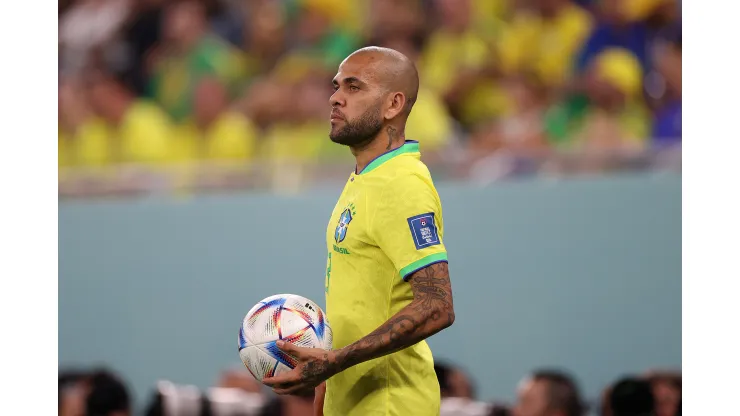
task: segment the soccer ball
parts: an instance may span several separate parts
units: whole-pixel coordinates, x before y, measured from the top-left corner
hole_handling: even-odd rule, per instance
[[[289,371],[295,367],[297,360],[277,347],[276,341],[281,340],[303,347],[330,350],[332,346],[332,332],[323,310],[314,302],[301,296],[289,294],[279,294],[264,299],[254,306],[243,319],[238,338],[238,348],[240,357],[243,363],[254,377],[261,382],[264,377],[271,377]]]

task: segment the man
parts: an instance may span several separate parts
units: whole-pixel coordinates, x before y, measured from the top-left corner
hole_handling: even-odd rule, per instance
[[[582,416],[585,412],[576,384],[569,375],[559,371],[542,370],[535,372],[523,382],[519,389],[519,398],[513,413],[516,416]]]
[[[440,392],[429,347],[423,340],[454,323],[454,312],[443,233],[441,204],[428,170],[421,161],[417,142],[405,141],[404,126],[418,94],[419,78],[413,63],[404,55],[391,49],[371,47],[358,50],[345,59],[333,81],[335,92],[331,97],[331,141],[350,147],[356,159],[356,169],[350,176],[331,217],[327,231],[328,261],[325,282],[327,314],[334,333],[334,350],[307,349],[284,343],[280,347],[300,360],[294,370],[263,381],[280,394],[297,394],[312,390],[328,379],[317,391],[317,403],[323,403],[323,414],[327,416],[367,415],[406,416],[440,414]]]
[[[475,390],[472,382],[468,377],[461,369],[446,363],[435,362],[434,368],[440,387],[441,398],[461,398],[471,400],[475,399]]]
[[[655,403],[655,416],[673,416],[681,413],[682,382],[681,373],[665,372],[660,371],[656,372],[651,371],[647,377],[647,381],[650,383]]]
[[[130,394],[127,387],[124,383],[117,375],[105,370],[100,370],[93,373],[89,378],[89,383],[90,389],[86,399],[86,410],[85,414],[88,416],[130,416],[132,412]]]
[[[143,164],[151,166],[160,166],[169,160],[171,145],[171,124],[166,114],[155,104],[136,97],[117,75],[103,70],[92,69],[86,76],[84,81],[87,87],[87,97],[94,111],[103,121],[106,127],[102,134],[88,139],[85,145],[89,147],[88,153],[96,154],[102,165],[125,164]]]
[[[649,381],[631,377],[619,380],[611,390],[608,400],[612,416],[650,416],[654,414],[655,400]],[[672,416],[676,413],[672,413],[668,416]]]
[[[76,371],[65,371],[59,373],[58,383],[58,412],[59,416],[73,416],[85,413],[85,403],[88,387],[85,373]]]

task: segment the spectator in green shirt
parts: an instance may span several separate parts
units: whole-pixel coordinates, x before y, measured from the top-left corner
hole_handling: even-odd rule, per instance
[[[291,26],[295,28],[292,39],[293,53],[318,57],[324,60],[324,65],[330,68],[334,68],[345,58],[360,46],[357,36],[337,23],[350,17],[350,10],[346,5],[351,2],[344,0],[293,0],[288,2],[288,13],[292,22]]]
[[[180,121],[190,115],[193,92],[203,77],[214,77],[226,86],[231,94],[236,93],[239,86],[250,74],[250,63],[246,56],[223,40],[209,33],[205,11],[201,3],[193,0],[177,1],[168,7],[165,13],[163,29],[165,41],[155,52],[150,89],[152,97],[159,103],[174,120]]]

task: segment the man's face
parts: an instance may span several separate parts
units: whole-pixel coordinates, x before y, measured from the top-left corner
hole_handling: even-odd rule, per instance
[[[671,416],[675,414],[677,410],[679,402],[681,399],[681,394],[679,390],[665,382],[658,382],[653,384],[653,393],[656,403],[656,412],[657,416]]]
[[[465,374],[461,371],[455,370],[450,375],[449,381],[451,397],[458,397],[470,399],[473,399],[473,390],[470,381]]]
[[[628,23],[628,18],[626,14],[625,6],[623,0],[603,0],[601,3],[603,18],[609,23],[616,25],[622,25]]]
[[[202,10],[197,2],[191,1],[181,3],[172,5],[165,11],[163,32],[166,38],[176,42],[180,42],[187,38],[194,29],[200,27],[204,18]]]
[[[88,100],[94,112],[104,119],[109,120],[115,119],[115,107],[110,96],[114,94],[113,90],[108,82],[104,81],[94,81],[87,87],[87,94]]]
[[[519,390],[517,404],[513,412],[515,416],[547,416],[551,414],[548,405],[547,384],[543,381],[529,380],[522,384]]]
[[[372,140],[381,130],[383,126],[382,105],[383,91],[380,86],[378,78],[374,72],[373,65],[361,56],[352,56],[340,65],[339,70],[333,81],[335,92],[329,97],[332,108],[330,138],[333,142],[349,146],[359,146]]]

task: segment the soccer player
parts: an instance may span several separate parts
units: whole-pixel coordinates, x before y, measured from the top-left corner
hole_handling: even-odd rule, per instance
[[[438,415],[440,410],[440,390],[433,365],[433,357],[425,339],[451,325],[455,319],[446,250],[443,241],[443,225],[441,204],[428,169],[420,160],[419,143],[405,139],[404,127],[417,95],[419,80],[414,64],[404,55],[392,49],[369,47],[356,51],[342,62],[333,81],[335,91],[331,98],[331,141],[350,148],[356,159],[356,165],[332,213],[326,235],[328,256],[325,283],[327,316],[333,330],[333,350],[309,349],[278,341],[280,349],[298,358],[298,364],[292,371],[263,380],[279,394],[299,394],[316,390],[316,403],[322,403],[325,416],[377,415],[392,416]]]

